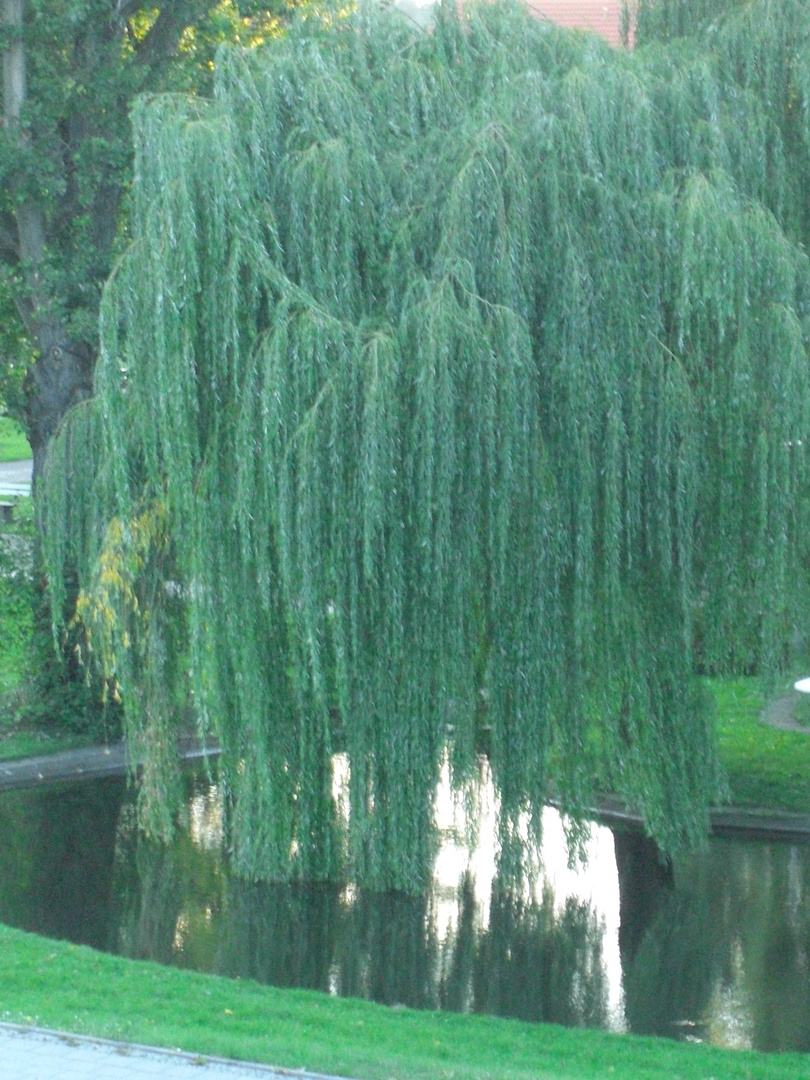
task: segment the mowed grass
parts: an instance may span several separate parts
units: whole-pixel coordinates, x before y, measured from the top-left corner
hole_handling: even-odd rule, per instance
[[[20,426],[14,421],[7,417],[0,417],[0,462],[22,460],[31,458],[32,454],[30,446]]]
[[[202,1055],[219,1055],[367,1080],[610,1080],[810,1080],[810,1057],[798,1054],[771,1055],[723,1050],[673,1041],[562,1028],[487,1017],[398,1009],[306,991],[283,990],[124,959],[0,927],[0,1017],[5,1020],[180,1049]]]
[[[732,805],[781,810],[800,813],[810,813],[810,732],[780,730],[765,724],[762,717],[771,700],[765,693],[759,679],[739,677],[706,680],[715,702],[718,745],[721,761],[727,772]],[[796,696],[801,711],[801,700]]]

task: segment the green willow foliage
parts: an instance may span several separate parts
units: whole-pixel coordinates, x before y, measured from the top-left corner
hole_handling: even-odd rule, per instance
[[[806,593],[808,380],[804,181],[808,147],[808,18],[799,2],[762,0],[735,14],[710,42],[613,51],[598,40],[560,30],[507,3],[440,7],[431,33],[374,4],[326,29],[306,23],[260,52],[220,54],[212,102],[167,95],[140,102],[135,112],[134,242],[106,288],[96,400],[71,417],[47,471],[48,554],[57,601],[64,572],[79,573],[90,636],[126,700],[128,733],[149,759],[143,817],[157,833],[169,828],[172,717],[193,713],[202,732],[220,739],[234,865],[248,877],[332,876],[347,868],[371,886],[420,888],[433,856],[433,796],[445,752],[460,791],[486,750],[498,791],[503,873],[519,871],[521,844],[550,792],[575,813],[596,790],[615,790],[643,812],[649,831],[667,852],[701,839],[718,780],[711,727],[695,688],[694,672],[767,669],[783,660]],[[339,749],[350,759],[350,825],[345,836],[332,801],[332,755]],[[86,426],[100,448],[91,470],[75,427]]]

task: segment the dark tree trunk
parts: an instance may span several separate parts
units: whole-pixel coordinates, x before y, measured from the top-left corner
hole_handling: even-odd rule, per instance
[[[39,350],[39,357],[29,370],[26,381],[26,404],[28,435],[34,457],[34,484],[41,475],[48,445],[65,414],[76,404],[92,395],[95,358],[93,351],[87,343],[72,343],[62,327],[46,326],[35,329]]]
[[[655,842],[639,830],[624,830],[616,827],[613,832],[620,891],[620,922],[619,941],[622,964],[626,971],[634,959],[643,936],[674,888],[674,875],[671,861],[665,858]]]

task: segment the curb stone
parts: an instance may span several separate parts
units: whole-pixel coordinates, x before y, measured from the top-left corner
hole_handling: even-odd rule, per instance
[[[200,1067],[209,1066],[222,1071],[231,1071],[235,1080],[249,1077],[306,1080],[347,1080],[345,1078],[327,1074],[314,1073],[303,1069],[291,1069],[207,1054],[193,1053],[176,1049],[119,1041],[28,1025],[0,1021],[0,1035],[26,1037],[49,1044],[46,1051],[52,1058],[54,1049],[58,1053],[82,1047],[104,1050],[117,1055],[121,1058],[133,1058],[133,1068],[131,1072],[133,1080],[138,1076],[136,1059],[140,1057],[158,1059],[182,1065]]]

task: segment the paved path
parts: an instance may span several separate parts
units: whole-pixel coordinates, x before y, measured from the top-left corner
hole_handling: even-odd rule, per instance
[[[794,713],[795,708],[800,700],[800,692],[794,691],[793,693],[781,697],[770,703],[769,707],[764,711],[762,716],[763,722],[773,727],[783,730],[799,731],[805,734],[810,734],[810,729],[796,720]]]
[[[289,1080],[292,1076],[302,1080],[338,1080],[299,1071],[276,1069],[269,1066],[110,1041],[39,1029],[0,1023],[0,1076],[5,1080]]]
[[[0,462],[0,497],[17,497],[30,495],[33,464],[32,459],[22,461],[8,462]]]

